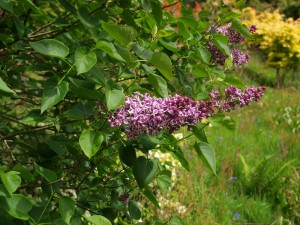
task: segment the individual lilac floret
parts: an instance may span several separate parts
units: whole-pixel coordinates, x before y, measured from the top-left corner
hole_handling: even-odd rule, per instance
[[[187,97],[183,97],[178,95],[170,96],[166,98],[160,98],[152,97],[147,93],[143,95],[136,91],[133,97],[126,97],[125,104],[110,114],[108,121],[112,127],[116,127],[124,125],[126,134],[128,139],[132,140],[143,134],[156,135],[162,131],[165,130],[171,133],[183,126],[193,126],[203,119],[214,116],[216,112],[228,112],[234,109],[237,104],[241,107],[248,104],[252,101],[258,101],[262,97],[266,87],[252,87],[246,88],[244,92],[236,87],[232,86],[225,90],[225,99],[222,101],[218,91],[213,91],[209,93],[210,99],[209,101],[195,101]]]
[[[257,28],[256,25],[251,25],[249,28],[249,30],[252,34],[256,32]]]

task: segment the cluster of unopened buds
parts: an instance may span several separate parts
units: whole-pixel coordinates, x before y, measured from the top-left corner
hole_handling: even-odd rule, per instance
[[[245,41],[245,37],[232,28],[231,27],[231,23],[229,23],[225,26],[220,27],[212,26],[208,29],[210,30],[208,31],[213,30],[218,33],[228,37],[228,44],[231,45],[235,45],[240,44]],[[212,54],[211,61],[217,64],[224,65],[226,59],[229,57],[220,50],[211,42],[208,42],[206,46],[207,48],[210,52]],[[250,58],[249,54],[247,54],[243,52],[236,48],[233,48],[229,51],[231,51],[232,58],[233,60],[233,64],[238,65],[246,64]],[[257,26],[253,25],[249,27],[249,31],[253,34],[256,30],[256,27]]]
[[[220,112],[228,112],[235,109],[236,105],[242,107],[249,104],[250,102],[260,100],[264,93],[266,87],[248,87],[243,91],[235,86],[231,86],[225,90],[225,98],[221,99],[220,95],[218,91],[209,92],[210,100],[206,101],[196,101],[189,98],[178,95],[170,96],[166,98],[160,98],[152,97],[147,93],[143,95],[135,91],[135,95],[131,97],[127,96],[124,105],[110,114],[108,121],[112,127],[116,127],[124,125],[125,132],[128,139],[133,140],[140,136],[140,135],[147,134],[154,136],[161,132],[163,129],[171,133],[183,126],[194,126],[203,119],[211,117]]]

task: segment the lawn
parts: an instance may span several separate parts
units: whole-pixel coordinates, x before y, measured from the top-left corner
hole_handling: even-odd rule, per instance
[[[300,141],[300,133],[292,133],[292,127],[282,117],[285,107],[295,108],[299,105],[300,91],[292,88],[277,90],[268,88],[263,100],[229,114],[236,121],[236,130],[229,130],[223,127],[208,127],[206,131],[210,143],[215,149],[217,161],[217,177],[207,170],[196,156],[192,146],[193,140],[187,140],[184,144],[185,155],[190,159],[191,172],[181,171],[178,199],[187,206],[188,210],[184,216],[186,224],[245,224],[249,223],[260,224],[293,224],[299,224],[299,203]]]

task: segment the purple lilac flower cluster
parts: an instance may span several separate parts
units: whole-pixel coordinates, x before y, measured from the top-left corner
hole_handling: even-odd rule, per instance
[[[239,44],[245,41],[245,37],[243,36],[235,30],[231,28],[231,23],[230,23],[225,26],[220,27],[216,27],[214,26],[209,29],[210,30],[214,29],[216,32],[228,37],[228,44],[232,45],[235,44]],[[213,43],[209,42],[206,46],[209,51],[211,52],[212,56],[212,57],[211,61],[217,64],[224,65],[225,61],[227,57],[224,53],[217,48]],[[243,52],[236,48],[233,48],[230,50],[232,55],[233,60],[233,64],[238,65],[246,64],[248,61],[250,57],[249,55]],[[256,30],[256,27],[257,26],[253,25],[249,27],[249,31],[253,34]]]
[[[237,49],[231,49],[231,51],[233,59],[233,63],[236,65],[240,65],[248,63],[248,61],[250,57],[250,55],[249,54],[245,54],[245,53]]]
[[[228,43],[233,44],[239,44],[245,41],[245,37],[243,36],[235,30],[231,28],[231,23],[229,23],[225,26],[215,28],[215,30],[216,32],[228,37]]]
[[[112,127],[125,126],[125,132],[128,139],[132,140],[143,134],[156,135],[163,130],[167,130],[170,134],[182,126],[193,126],[203,119],[214,116],[216,112],[227,112],[233,110],[238,103],[241,107],[248,104],[252,101],[258,101],[263,95],[265,87],[252,87],[246,88],[244,92],[236,87],[232,86],[225,90],[226,95],[224,100],[221,100],[220,95],[218,91],[212,91],[209,95],[211,100],[207,101],[195,101],[187,97],[183,97],[178,95],[170,96],[166,98],[160,98],[152,97],[147,93],[143,95],[136,91],[133,97],[126,97],[125,104],[110,114],[108,121]]]
[[[262,97],[266,89],[267,88],[263,86],[255,87],[254,86],[245,88],[244,92],[240,89],[234,86],[230,86],[229,88],[225,89],[225,99],[221,101],[218,97],[214,98],[210,94],[211,100],[216,107],[217,107],[219,112],[228,112],[234,110],[236,105],[238,105],[241,107],[248,105],[250,102],[255,101],[259,101]]]

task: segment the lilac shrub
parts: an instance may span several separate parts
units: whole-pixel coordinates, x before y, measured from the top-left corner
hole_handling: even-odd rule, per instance
[[[241,44],[245,41],[245,37],[235,30],[231,28],[231,22],[226,25],[221,27],[211,26],[209,30],[214,30],[218,33],[228,37],[228,44],[232,46],[233,45]],[[227,55],[225,54],[220,50],[211,42],[208,42],[206,46],[212,55],[211,61],[214,63],[221,65],[224,65]],[[248,63],[249,58],[250,58],[249,54],[247,54],[243,52],[236,48],[232,48],[230,51],[232,55],[234,65],[240,65]],[[249,31],[253,34],[256,30],[256,27],[257,26],[253,25],[249,27]]]
[[[218,112],[228,112],[235,109],[236,104],[242,107],[249,104],[250,102],[260,100],[264,93],[266,87],[248,87],[243,91],[235,86],[231,86],[225,90],[225,96],[222,100],[219,91],[213,91],[209,93],[210,100],[206,101],[196,101],[186,97],[175,94],[174,96],[169,96],[166,98],[160,98],[152,97],[147,93],[143,95],[136,91],[133,97],[126,97],[125,104],[110,114],[108,121],[112,127],[125,126],[125,132],[128,139],[133,140],[142,134],[156,135],[163,130],[165,130],[171,133],[183,126],[195,126],[201,119],[212,117]]]

